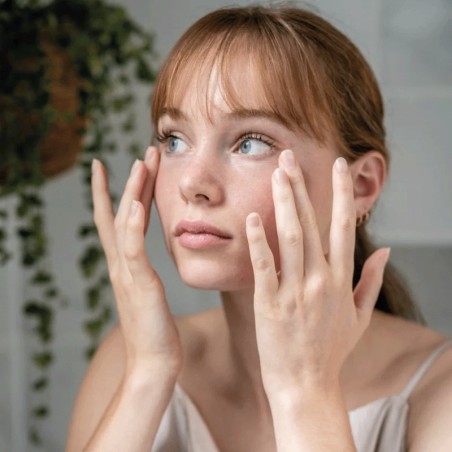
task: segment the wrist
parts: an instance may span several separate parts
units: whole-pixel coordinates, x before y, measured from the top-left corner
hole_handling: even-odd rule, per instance
[[[280,385],[273,390],[266,390],[267,396],[272,409],[283,410],[284,412],[291,411],[307,406],[314,407],[332,403],[336,403],[342,399],[342,391],[340,386],[339,379],[319,379],[309,379],[291,384]]]
[[[173,388],[176,383],[178,375],[178,372],[172,371],[167,368],[153,365],[154,366],[139,365],[136,364],[132,365],[128,365],[124,375],[123,384],[131,388],[144,388],[157,387],[164,388],[166,387]]]

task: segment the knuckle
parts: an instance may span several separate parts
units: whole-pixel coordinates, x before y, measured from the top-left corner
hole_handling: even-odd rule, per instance
[[[111,284],[115,284],[119,281],[121,273],[119,270],[118,265],[114,264],[109,267],[108,272],[110,280],[113,283]]]
[[[290,245],[294,246],[300,244],[302,240],[302,235],[301,230],[297,229],[299,230],[289,230],[284,233],[284,240]]]
[[[304,301],[305,295],[305,291],[303,286],[299,285],[298,285],[293,288],[293,296],[296,303],[301,303]]]
[[[297,306],[295,302],[285,300],[279,304],[279,309],[281,317],[286,318],[292,318],[295,313],[297,309]]]
[[[328,288],[328,278],[323,274],[317,274],[312,276],[309,280],[308,284],[310,291],[311,291],[318,294],[322,294],[326,292]]]
[[[254,259],[254,265],[257,270],[263,272],[267,271],[271,268],[272,264],[271,260],[269,258],[260,256]]]
[[[342,230],[346,231],[350,231],[350,230],[355,228],[355,224],[356,220],[351,218],[352,217],[346,217],[342,218],[339,225]]]
[[[127,246],[127,244],[124,248],[124,254],[125,258],[129,261],[134,261],[138,260],[141,256],[141,252],[140,248],[133,246]]]
[[[303,226],[303,227],[311,229],[315,228],[317,223],[315,215],[311,212],[303,212],[305,213],[299,215],[299,218],[300,222]]]
[[[260,243],[262,240],[262,236],[259,232],[255,232],[255,233],[249,235],[248,240],[249,240],[251,244],[255,245]]]

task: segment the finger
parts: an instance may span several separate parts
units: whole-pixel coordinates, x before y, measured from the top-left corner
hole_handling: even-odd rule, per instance
[[[155,182],[158,170],[159,160],[160,155],[155,146],[149,146],[146,152],[144,163],[147,171],[147,175],[142,192],[141,201],[145,209],[144,233],[146,233],[149,225],[151,212],[152,208],[152,202],[154,195],[154,190]]]
[[[365,262],[362,271],[360,279],[354,290],[354,299],[358,312],[358,316],[367,323],[369,321],[382,286],[384,270],[389,258],[390,252],[390,248],[383,248],[374,252]]]
[[[293,191],[298,218],[303,232],[304,268],[304,273],[311,273],[325,263],[324,253],[317,224],[315,212],[309,197],[301,169],[295,158],[292,150],[286,150],[281,153],[280,160],[280,166],[283,166],[289,177]]]
[[[353,189],[353,184],[347,162],[343,157],[339,157],[335,162],[333,166],[333,200],[332,217],[330,233],[329,261],[333,274],[337,275],[338,279],[346,284],[350,283],[353,277],[354,261],[355,236],[356,232],[356,214]]]
[[[109,190],[108,175],[102,163],[98,159],[93,159],[92,166],[91,188],[92,194],[94,217],[94,222],[97,228],[100,241],[104,250],[107,261],[110,265],[117,258],[117,248],[115,236],[114,221],[114,212]]]
[[[258,213],[250,213],[246,220],[246,231],[253,270],[255,283],[255,302],[260,303],[264,306],[275,299],[275,295],[278,289],[278,280],[275,267],[274,258],[270,248],[268,244],[263,226]]]
[[[128,179],[116,214],[115,221],[116,238],[117,242],[117,248],[119,252],[122,252],[124,244],[125,232],[126,225],[129,215],[131,204],[133,200],[140,200],[144,182],[146,178],[146,173],[143,162],[137,159],[134,163],[131,169],[129,178]]]
[[[142,289],[152,287],[158,279],[154,271],[146,254],[143,229],[145,218],[145,210],[141,202],[133,199],[131,206],[126,226],[126,232],[124,242],[124,252],[125,262],[135,283]]]
[[[272,185],[272,190],[275,209],[275,215],[278,237],[280,257],[281,283],[289,285],[298,284],[303,277],[304,271],[303,259],[304,254],[303,247],[304,242],[303,237],[303,232],[299,221],[295,204],[294,196],[287,173],[282,168],[278,168],[273,172]]]

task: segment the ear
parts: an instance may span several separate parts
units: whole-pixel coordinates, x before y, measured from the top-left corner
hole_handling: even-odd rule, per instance
[[[350,168],[354,186],[354,195],[357,219],[358,218],[371,210],[383,187],[387,176],[387,167],[386,160],[379,151],[370,151],[351,163]]]

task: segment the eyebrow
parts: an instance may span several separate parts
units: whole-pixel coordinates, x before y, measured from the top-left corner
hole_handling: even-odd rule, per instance
[[[265,118],[278,123],[288,128],[288,122],[275,112],[269,110],[257,109],[236,109],[225,115],[234,120],[240,120],[252,118]],[[171,107],[165,107],[160,110],[159,118],[165,115],[170,117],[175,120],[183,120],[188,122],[189,120],[186,114],[181,110],[177,108]]]
[[[164,107],[159,111],[158,118],[160,118],[165,115],[169,116],[173,119],[177,120],[181,119],[182,120],[188,121],[188,117],[179,109],[172,107]]]
[[[265,118],[283,125],[287,127],[287,121],[285,120],[279,115],[274,112],[269,110],[253,109],[236,109],[227,115],[238,120],[242,119],[255,118]]]

